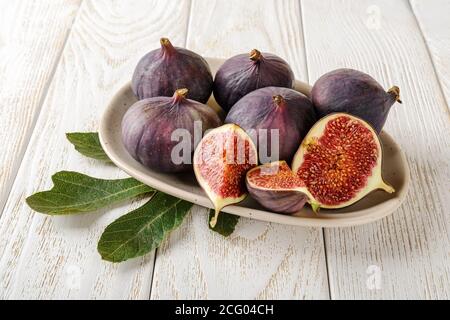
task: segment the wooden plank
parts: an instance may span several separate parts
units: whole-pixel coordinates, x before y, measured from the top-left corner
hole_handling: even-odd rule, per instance
[[[419,25],[428,47],[445,97],[447,102],[448,107],[450,104],[450,20],[448,16],[450,11],[450,1],[446,0],[436,0],[424,1],[410,0],[413,10],[418,21]]]
[[[307,299],[328,298],[327,280],[322,233],[321,229],[312,229],[271,224],[241,218],[236,231],[230,238],[225,238],[207,229],[207,209],[196,207],[192,215],[180,229],[173,233],[157,252],[151,296],[154,299],[164,298],[175,299],[207,298],[240,299],[268,298]],[[294,1],[193,1],[192,5],[187,44],[189,48],[205,56],[218,57],[229,57],[237,53],[248,52],[255,47],[261,50],[278,54],[290,62],[298,78],[304,80],[306,76],[299,3]]]
[[[409,194],[404,204],[391,216],[373,224],[351,228],[326,230],[326,247],[329,271],[331,297],[335,299],[446,298],[450,297],[450,228],[448,210],[450,204],[449,191],[449,132],[447,106],[441,91],[424,41],[408,2],[387,0],[337,1],[320,1],[304,0],[302,6],[308,67],[311,83],[324,73],[338,67],[352,67],[367,72],[375,77],[385,87],[395,84],[400,86],[403,105],[394,105],[385,128],[402,147],[407,156],[412,178]],[[367,285],[368,280],[381,279],[380,287]]]
[[[0,81],[0,141],[3,141],[0,145],[0,211],[2,210],[8,196],[34,126],[50,81],[52,77],[81,0],[32,1],[22,0],[20,1],[1,1],[0,24]]]
[[[96,213],[69,217],[48,217],[34,212],[27,207],[24,198],[36,191],[48,188],[51,184],[50,175],[62,169],[80,171],[98,177],[119,177],[126,176],[119,169],[87,159],[76,153],[65,139],[65,132],[97,130],[99,120],[104,108],[113,95],[131,76],[138,59],[149,50],[158,47],[160,36],[169,36],[174,44],[184,46],[189,9],[189,1],[176,2],[136,0],[132,1],[84,1],[74,25],[39,118],[0,222],[0,298],[56,298],[61,299],[84,298],[148,298],[153,266],[153,254],[117,265],[102,261],[96,249],[97,242],[105,226],[119,216],[137,206],[125,204]]]

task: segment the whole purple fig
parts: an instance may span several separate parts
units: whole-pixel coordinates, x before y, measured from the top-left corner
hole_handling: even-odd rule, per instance
[[[214,96],[219,105],[227,112],[236,102],[247,94],[257,89],[270,86],[293,88],[294,82],[294,74],[287,62],[275,55],[268,53],[262,53],[255,49],[249,54],[239,54],[229,59],[220,67],[215,76],[214,83]]]
[[[318,116],[322,117],[334,112],[342,112],[351,114],[361,118],[370,123],[379,134],[384,125],[391,107],[396,102],[402,103],[399,96],[400,92],[398,87],[394,86],[386,92],[380,84],[369,75],[359,71],[351,69],[337,69],[322,76],[317,80],[312,89],[312,101],[316,109]]]
[[[122,138],[125,147],[132,157],[150,169],[162,172],[183,172],[192,169],[192,154],[195,149],[194,129],[199,128],[202,132],[196,132],[200,139],[206,130],[220,126],[221,120],[215,111],[210,107],[194,100],[186,99],[188,89],[178,89],[172,97],[156,97],[141,100],[137,102],[126,112],[122,121]]]
[[[134,72],[132,80],[132,89],[138,99],[142,99],[163,96],[171,96],[176,89],[181,88],[187,88],[190,92],[189,97],[194,100],[204,103],[206,103],[212,93],[213,79],[208,63],[199,55],[187,49],[172,46],[171,42],[166,38],[160,38],[161,48],[152,51],[148,53],[139,61]]]
[[[248,94],[241,99],[232,107],[225,120],[226,123],[235,123],[245,130],[254,138],[259,150],[259,154],[261,162],[266,162],[265,157],[267,154],[274,158],[274,151],[278,151],[279,159],[289,161],[292,159],[302,140],[316,120],[315,112],[312,104],[308,97],[292,89],[277,87],[266,87],[254,91]],[[278,132],[278,150],[272,150],[272,144],[276,143],[276,138],[272,136]],[[266,143],[266,153],[261,151],[262,144]],[[259,129],[267,129],[263,131]]]

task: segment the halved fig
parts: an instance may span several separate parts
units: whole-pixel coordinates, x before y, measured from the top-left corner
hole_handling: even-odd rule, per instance
[[[304,182],[299,178],[297,174],[293,172],[285,161],[277,161],[256,167],[248,171],[246,177],[246,182],[247,188],[251,196],[263,206],[268,209],[275,212],[290,214],[297,212],[302,209],[310,197],[309,193]]]
[[[210,220],[211,227],[215,226],[219,212],[224,207],[244,200],[247,195],[247,190],[245,186],[245,176],[248,170],[257,165],[257,150],[251,139],[242,128],[234,124],[227,124],[210,131],[201,140],[194,153],[193,161],[195,174],[198,182],[213,203],[215,210],[215,216]]]
[[[381,189],[389,193],[394,192],[394,188],[383,181],[381,170],[382,164],[382,148],[376,132],[368,123],[357,117],[344,113],[336,113],[327,116],[318,121],[311,129],[301,144],[293,160],[292,169],[303,182],[310,194],[309,202],[317,207],[328,208],[340,208],[348,206],[359,200],[374,190]]]

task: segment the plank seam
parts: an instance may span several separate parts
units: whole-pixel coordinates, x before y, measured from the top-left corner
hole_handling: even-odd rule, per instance
[[[303,1],[299,0],[299,9],[302,32],[302,34],[303,48],[305,60],[306,79],[308,79],[308,83],[312,82],[309,76],[308,62],[307,49],[305,29],[304,18],[303,13],[302,2]],[[324,255],[326,271],[327,282],[328,294],[329,300],[333,300],[332,296],[331,287],[329,267],[328,260],[326,240],[326,237],[325,232],[326,232],[325,228],[321,228],[321,230],[323,241]]]
[[[303,1],[299,0],[299,11],[301,24],[302,32],[303,49],[304,53],[305,61],[306,79],[308,79],[308,84],[311,80],[309,77],[308,61],[306,45],[306,40],[305,29],[303,11],[302,6],[302,2]]]
[[[194,0],[191,0],[189,3],[189,15],[187,20],[186,29],[186,34],[184,46],[187,47],[188,40],[189,36],[189,29],[191,22],[192,12],[193,8],[193,4],[192,4]]]
[[[439,87],[440,92],[443,99],[447,108],[447,113],[448,113],[450,109],[449,104],[449,100],[448,102],[439,76],[433,55],[430,49],[426,38],[420,22],[416,13],[414,10],[414,8],[411,3],[411,0],[407,0],[408,5],[411,12],[414,18],[415,22],[417,26],[420,31],[420,35],[425,45],[427,53],[429,57],[431,64],[433,68],[434,74]]]
[[[26,141],[21,148],[20,153],[20,162],[15,169],[14,176],[9,184],[9,190],[4,202],[1,206],[0,211],[0,219],[2,215],[4,210],[10,198],[11,194],[13,188],[24,159],[27,150],[32,136],[39,118],[49,90],[61,61],[63,53],[66,47],[69,38],[72,31],[72,27],[77,19],[82,5],[85,0],[81,0],[80,4],[70,26],[67,31],[63,43],[50,73],[50,75],[44,86],[43,92],[39,100],[38,106],[31,122],[31,125],[28,133],[24,135],[24,141]]]
[[[152,300],[151,298],[153,285],[153,281],[155,273],[156,262],[158,253],[158,248],[155,248],[153,256],[154,256],[153,260],[153,264],[151,276],[150,281],[150,288],[149,293],[148,300]]]
[[[189,15],[187,19],[186,26],[186,33],[184,45],[185,49],[187,46],[189,34],[189,27],[191,23],[192,11],[193,7],[192,2],[195,0],[191,0],[190,2],[189,0],[189,10],[188,8]],[[154,251],[154,256],[153,265],[150,282],[150,286],[149,295],[148,299],[151,300],[155,271],[156,261],[158,257],[158,249],[157,247]]]
[[[328,256],[327,249],[326,241],[325,228],[322,228],[322,232],[324,251],[325,265],[327,273],[327,278],[328,294],[329,300],[334,300],[332,294],[330,277],[329,270]]]

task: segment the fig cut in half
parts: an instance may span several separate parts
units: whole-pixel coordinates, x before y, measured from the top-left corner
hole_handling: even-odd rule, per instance
[[[306,136],[294,158],[292,170],[285,161],[274,162],[251,169],[246,176],[246,182],[248,190],[252,197],[266,208],[275,212],[290,214],[298,212],[308,202],[311,206],[316,213],[321,207],[330,209],[346,207],[354,203],[376,189],[381,189],[390,193],[394,192],[394,188],[383,181],[381,173],[382,151],[378,137],[373,128],[364,121],[356,117],[342,113],[328,115],[317,122]]]
[[[213,228],[216,224],[218,215],[221,209],[228,205],[237,203],[245,199],[247,195],[247,190],[245,186],[245,176],[248,170],[257,165],[257,150],[251,139],[242,128],[234,124],[227,124],[210,131],[201,140],[194,153],[193,162],[195,175],[198,182],[212,202],[216,213],[210,223]]]
[[[384,182],[382,176],[382,148],[376,132],[368,123],[361,119],[345,113],[336,113],[327,116],[318,121],[311,129],[301,144],[293,160],[292,169],[304,183],[310,195],[309,201],[314,207],[331,208],[340,208],[348,206],[356,202],[374,190],[381,189],[389,193],[393,193],[395,188]]]
[[[256,167],[247,172],[246,179],[247,188],[251,196],[264,207],[275,212],[288,214],[292,214],[302,209],[311,196],[306,188],[305,184],[291,169],[285,161],[277,161]]]

